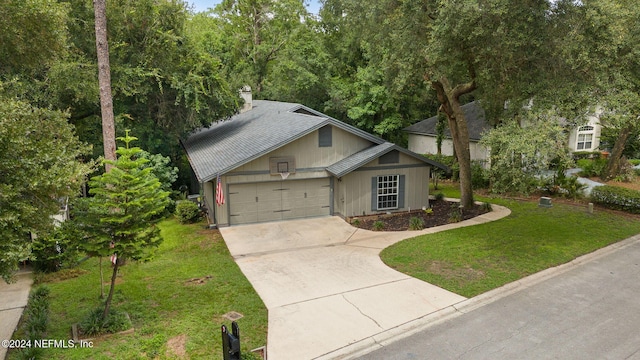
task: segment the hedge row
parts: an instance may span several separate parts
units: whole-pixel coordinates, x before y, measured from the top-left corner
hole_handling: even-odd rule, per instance
[[[605,186],[599,186],[594,188],[591,193],[591,198],[592,202],[611,209],[620,210],[632,213],[640,213],[640,191],[633,190],[619,187],[603,185]]]

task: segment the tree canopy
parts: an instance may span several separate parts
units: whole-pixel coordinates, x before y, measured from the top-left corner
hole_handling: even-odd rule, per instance
[[[25,102],[0,97],[0,236],[1,240],[0,245],[0,276],[8,280],[20,261],[28,257],[30,250],[30,234],[45,236],[53,229],[53,220],[49,217],[58,213],[66,198],[78,195],[85,176],[90,172],[90,166],[78,161],[88,153],[89,147],[79,141],[72,126],[68,123],[68,114],[59,111],[37,108]]]

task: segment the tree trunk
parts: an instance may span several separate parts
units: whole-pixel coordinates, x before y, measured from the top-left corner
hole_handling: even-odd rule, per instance
[[[606,181],[610,180],[619,174],[621,169],[621,161],[623,152],[627,141],[629,137],[633,130],[633,125],[629,125],[620,131],[605,168],[602,175],[602,179]]]
[[[461,207],[467,209],[473,207],[474,203],[472,186],[471,181],[471,167],[469,137],[466,119],[460,103],[460,96],[475,90],[475,82],[459,85],[454,88],[451,87],[450,83],[446,77],[443,77],[437,81],[431,83],[437,93],[438,99],[441,104],[440,109],[447,117],[454,147],[454,152],[459,164],[459,176],[461,195]]]
[[[94,0],[95,26],[98,67],[100,98],[102,122],[104,153],[105,159],[110,160],[116,160],[115,125],[111,87],[109,53],[107,37],[106,0]],[[106,171],[110,170],[112,166],[106,163]]]
[[[111,281],[109,293],[107,299],[105,303],[105,308],[103,314],[103,319],[106,319],[109,313],[111,301],[113,296],[114,290],[117,274],[119,267],[120,262],[121,264],[121,259],[117,258],[114,266]]]
[[[101,255],[99,258],[100,280],[100,297],[99,297],[101,300],[104,299],[104,290],[103,271],[103,259]]]

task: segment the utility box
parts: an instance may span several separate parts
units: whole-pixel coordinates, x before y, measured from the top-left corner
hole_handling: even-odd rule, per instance
[[[541,197],[539,201],[538,207],[542,207],[548,208],[552,207],[551,200],[551,198],[547,197]]]

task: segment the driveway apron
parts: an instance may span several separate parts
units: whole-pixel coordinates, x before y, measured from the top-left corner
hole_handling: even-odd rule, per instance
[[[222,235],[232,255],[269,310],[267,352],[270,360],[333,358],[343,349],[357,342],[362,342],[465,300],[463,297],[389,268],[378,258],[381,250],[403,239],[444,230],[452,227],[467,226],[500,218],[509,214],[508,209],[494,206],[498,211],[454,225],[417,231],[397,232],[373,232],[354,228],[338,217],[326,217],[220,228]]]

